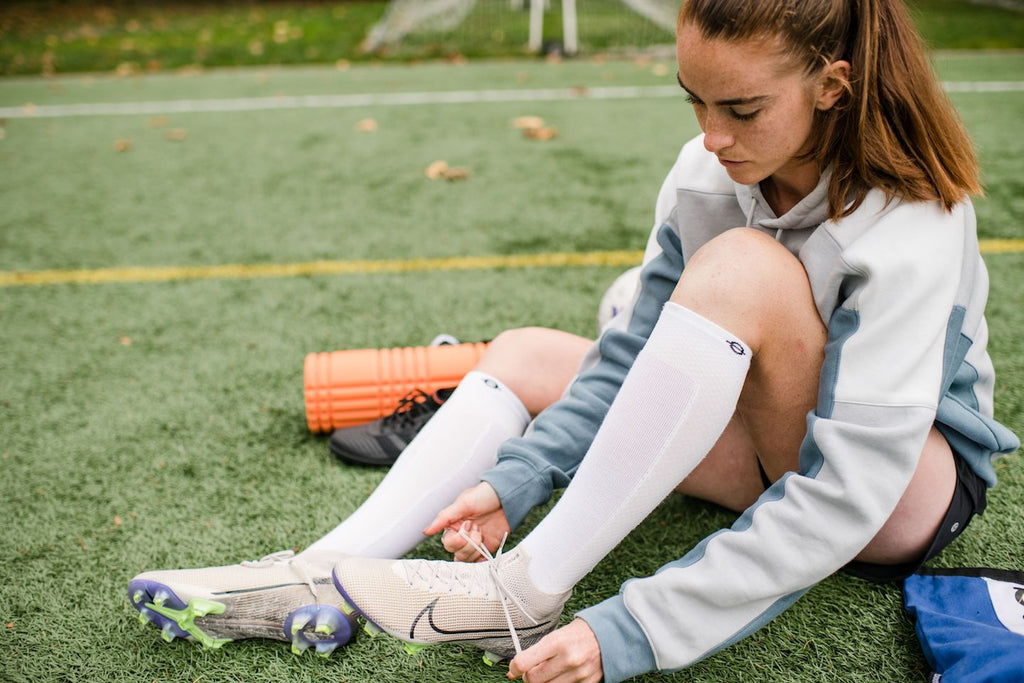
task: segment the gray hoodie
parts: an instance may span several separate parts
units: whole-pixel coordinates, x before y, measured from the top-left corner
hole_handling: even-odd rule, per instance
[[[903,202],[872,190],[854,214],[837,221],[827,220],[826,175],[808,196],[783,216],[776,218],[756,186],[736,185],[698,137],[683,147],[660,192],[637,297],[604,331],[562,399],[538,416],[525,435],[502,445],[497,465],[481,477],[495,488],[512,527],[572,478],[631,365],[650,334],[689,257],[708,240],[736,226],[754,227],[773,236],[799,258],[807,272],[818,311],[829,332],[816,409],[807,415],[807,430],[800,452],[800,469],[777,480],[733,525],[706,538],[682,558],[666,563],[654,576],[628,580],[617,595],[579,613],[598,636],[606,681],[619,681],[649,670],[679,670],[756,631],[814,585],[852,560],[880,530],[908,485],[932,424],[991,487],[996,482],[992,459],[1019,447],[1017,436],[992,419],[994,371],[986,349],[987,331],[984,314],[989,279],[978,249],[973,207],[967,199],[946,212],[938,202]]]

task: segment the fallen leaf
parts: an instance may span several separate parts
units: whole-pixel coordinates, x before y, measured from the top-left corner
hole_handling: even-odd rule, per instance
[[[358,131],[365,132],[375,132],[378,128],[377,122],[371,118],[367,118],[356,122],[355,127]]]
[[[168,122],[167,116],[163,115],[159,115],[151,117],[147,120],[147,127],[152,128],[162,128],[166,126]]]
[[[119,341],[122,346],[130,346],[132,343],[132,339],[127,336],[123,335],[119,337]]]
[[[557,136],[557,128],[553,126],[546,126],[541,128],[535,128],[523,129],[523,133],[524,137],[534,140],[545,141],[551,140]]]
[[[12,629],[15,627],[15,623],[13,622],[9,622],[6,624],[6,628],[8,629]]]
[[[452,181],[464,180],[469,177],[469,173],[467,169],[459,167],[449,167],[443,172],[442,176],[445,180]]]
[[[184,129],[180,128],[176,128],[166,131],[163,135],[163,139],[171,141],[182,141],[186,139],[187,133]]]
[[[513,119],[512,124],[514,128],[522,130],[535,129],[543,128],[545,124],[544,119],[538,116],[521,116]]]
[[[133,145],[133,141],[130,139],[120,139],[114,142],[114,150],[117,152],[124,152],[131,149]]]
[[[444,173],[448,168],[447,162],[442,160],[437,160],[428,165],[424,171],[426,177],[432,180],[442,178]]]
[[[654,76],[663,77],[669,73],[668,67],[663,63],[658,63],[653,66],[651,70]]]
[[[121,526],[123,522],[120,516],[116,515],[115,514],[113,522],[115,527],[119,527]]]
[[[340,59],[335,62],[335,66],[336,70],[341,71],[347,71],[351,68],[351,64],[349,60],[345,59]]]

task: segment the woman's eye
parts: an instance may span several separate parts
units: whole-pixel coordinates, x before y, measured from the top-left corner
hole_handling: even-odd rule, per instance
[[[748,121],[752,120],[759,114],[760,110],[754,110],[750,112],[742,112],[732,109],[734,110],[730,110],[730,115],[734,118],[741,121]]]
[[[688,94],[685,99],[688,104],[696,106],[702,106],[704,103],[700,100]]]

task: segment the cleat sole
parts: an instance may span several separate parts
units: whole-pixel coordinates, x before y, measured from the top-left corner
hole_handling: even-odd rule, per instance
[[[347,644],[354,635],[355,618],[330,605],[307,605],[291,613],[283,624],[283,633],[286,639],[291,641],[293,653],[300,655],[312,646],[320,657],[327,657],[339,646]]]
[[[431,646],[430,644],[420,643],[414,643],[404,642],[403,647],[406,653],[411,656],[415,656],[425,649]]]
[[[505,658],[495,653],[489,651],[485,651],[482,657],[483,662],[487,665],[492,667],[504,660]]]
[[[177,638],[184,638],[198,641],[206,648],[218,648],[232,640],[212,637],[206,633],[195,623],[195,619],[210,614],[219,614],[225,611],[225,605],[215,601],[197,598],[185,603],[164,585],[146,580],[130,582],[128,593],[130,601],[133,607],[140,612],[140,623],[152,623],[161,629],[161,637],[168,643]]]

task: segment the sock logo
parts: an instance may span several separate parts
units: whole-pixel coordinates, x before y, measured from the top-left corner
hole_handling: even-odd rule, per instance
[[[493,378],[487,378],[483,380],[485,384],[493,389],[500,390],[500,386],[498,384]]]
[[[736,354],[741,356],[746,355],[746,349],[742,344],[737,341],[733,340],[729,340],[727,343],[732,351]]]

